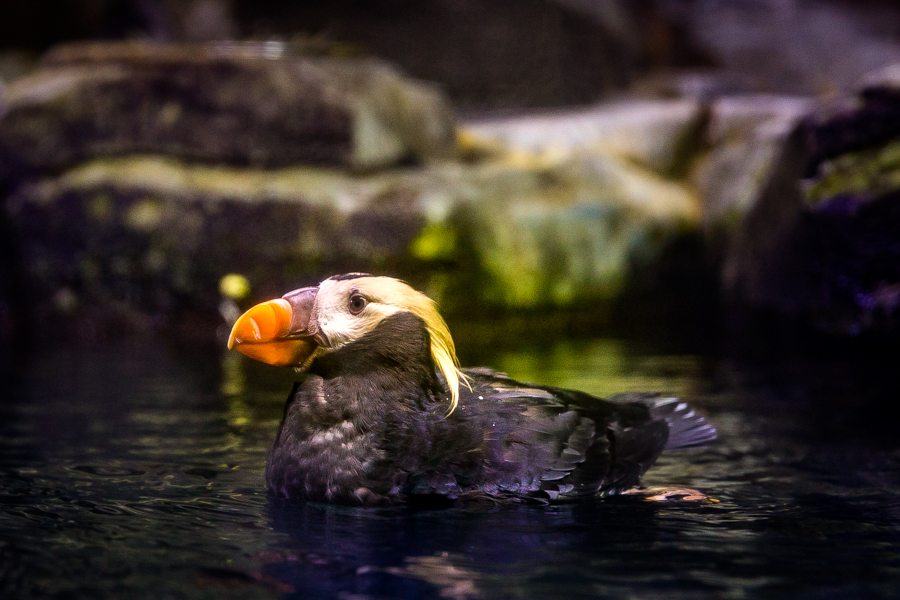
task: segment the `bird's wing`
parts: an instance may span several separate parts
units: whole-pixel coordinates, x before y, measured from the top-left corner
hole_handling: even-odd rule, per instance
[[[522,383],[510,378],[505,374],[487,369],[472,369],[465,371],[472,385],[472,394],[485,409],[505,412],[509,417],[503,421],[511,424],[509,430],[502,432],[503,439],[499,441],[509,450],[509,461],[527,465],[533,471],[527,474],[520,472],[514,474],[521,480],[532,478],[531,491],[537,496],[553,500],[563,497],[594,495],[604,487],[612,462],[610,444],[604,422],[599,423],[594,415],[587,416],[566,397],[566,391],[549,387]],[[603,402],[593,397],[595,402]]]
[[[666,420],[669,430],[669,435],[665,450],[704,445],[717,439],[717,431],[704,417],[698,414],[685,403],[676,398],[670,397],[658,397],[650,400],[650,412],[654,418]]]
[[[473,385],[473,391],[490,401],[520,408],[526,416],[509,435],[546,449],[531,460],[540,459],[540,490],[552,499],[595,494],[606,491],[623,490],[637,485],[641,476],[657,459],[663,450],[701,444],[716,438],[715,429],[682,402],[653,393],[620,394],[604,400],[583,392],[517,382],[505,374],[487,369],[474,369],[466,371]]]
[[[614,439],[616,459],[610,474],[610,486],[616,489],[625,489],[638,485],[640,477],[657,459],[663,450],[699,445],[715,440],[717,431],[685,403],[676,398],[664,397],[652,392],[614,394],[608,398],[608,402],[615,407],[616,418],[610,424],[610,436]]]

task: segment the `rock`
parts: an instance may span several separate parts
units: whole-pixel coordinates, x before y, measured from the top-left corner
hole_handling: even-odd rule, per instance
[[[0,82],[9,82],[19,78],[25,75],[34,69],[38,61],[38,56],[32,53],[20,50],[4,50],[0,52]]]
[[[112,326],[145,328],[168,324],[184,315],[201,315],[194,326],[206,326],[217,315],[222,277],[238,274],[251,284],[253,300],[275,296],[338,271],[365,270],[402,276],[433,294],[450,313],[471,314],[493,308],[569,308],[596,301],[609,303],[622,293],[632,270],[653,261],[667,240],[698,222],[698,202],[682,187],[610,158],[579,157],[551,168],[492,160],[474,164],[446,163],[361,176],[312,167],[265,170],[191,164],[172,159],[134,157],[98,160],[19,186],[7,201],[7,217],[15,225],[38,322],[48,324],[72,318],[96,329]]]
[[[708,101],[723,97],[730,97],[746,95],[751,96],[758,93],[752,81],[733,73],[707,67],[703,68],[669,70],[653,72],[635,81],[629,88],[629,93],[638,98],[676,98]]]
[[[376,56],[391,62],[413,77],[439,83],[456,106],[466,111],[579,105],[598,101],[622,90],[637,75],[670,67],[712,64],[697,53],[682,27],[662,14],[661,2],[617,0],[394,0],[342,0],[338,2],[302,2],[243,0],[92,0],[88,2],[54,2],[52,11],[33,3],[8,3],[0,24],[0,39],[5,47],[40,51],[66,40],[117,39],[146,39],[160,43],[193,42],[231,39],[308,41],[315,47],[331,46],[343,54]]]
[[[188,0],[179,2],[169,2],[170,10],[178,15],[175,20],[180,24],[179,38],[185,41],[198,42],[217,41],[235,39],[238,35],[239,27],[234,18],[232,0]]]
[[[467,290],[475,290],[483,305],[501,308],[533,309],[539,307],[574,308],[600,301],[612,302],[623,295],[634,272],[654,262],[669,239],[696,225],[699,216],[698,202],[687,189],[610,156],[579,155],[553,166],[529,170],[519,167],[489,166],[478,175],[483,178],[477,195],[462,205],[452,221],[459,244],[458,260],[464,267]]]
[[[694,147],[705,122],[706,116],[703,104],[695,100],[647,100],[605,105],[582,109],[499,119],[464,121],[461,126],[471,135],[505,150],[530,155],[544,156],[548,161],[558,161],[577,154],[611,155],[629,161],[663,176],[670,176],[692,158]]]
[[[792,239],[802,218],[803,205],[799,182],[805,166],[806,154],[805,140],[801,131],[795,129],[775,161],[776,168],[770,175],[757,201],[739,222],[731,239],[722,270],[723,287],[731,300],[751,306],[773,308],[791,317],[799,317],[802,309],[802,292],[797,293],[805,276],[802,265],[796,264],[796,254]]]
[[[787,137],[796,125],[814,106],[809,98],[774,96],[739,96],[718,98],[710,104],[710,115],[705,140],[708,150],[694,166],[691,178],[703,201],[703,224],[708,237],[728,236],[757,201],[775,166],[775,162],[783,151]]]
[[[646,46],[657,41],[644,13],[625,0],[608,0],[587,2],[532,0],[433,0],[417,2],[390,0],[348,0],[338,3],[281,2],[277,3],[242,2],[238,11],[252,29],[244,34],[253,37],[278,35],[288,39],[295,35],[327,36],[391,61],[414,77],[440,83],[455,105],[463,110],[492,110],[516,108],[562,106],[594,102],[613,91],[620,89],[645,65]]]
[[[840,335],[896,334],[900,325],[900,160],[900,97],[895,82],[889,80],[869,81],[856,102],[844,101],[833,107],[810,114],[794,131],[763,194],[739,228],[724,266],[723,283],[733,297],[750,306],[771,308],[787,316],[809,323],[819,330]]]
[[[298,164],[319,164],[364,169],[384,167],[412,157],[422,160],[451,153],[453,146],[453,115],[436,88],[404,79],[393,68],[374,60],[347,60],[293,56],[286,45],[273,42],[240,44],[166,45],[130,42],[68,45],[49,52],[38,71],[7,85],[7,114],[0,122],[0,163],[5,173],[54,171],[97,157],[130,154],[161,154],[188,160],[269,168]]]
[[[755,92],[794,95],[837,95],[850,93],[862,76],[869,72],[900,61],[900,47],[895,26],[900,18],[900,7],[895,3],[876,0],[845,2],[781,0],[753,2],[655,2],[661,13],[680,26],[683,35],[714,64],[729,74],[754,83]]]
[[[58,331],[58,323],[86,323],[89,331],[166,326],[178,321],[207,334],[241,302],[265,299],[341,271],[368,271],[397,275],[430,292],[450,314],[583,310],[602,321],[638,280],[642,288],[673,242],[696,233],[709,203],[696,193],[692,172],[709,139],[718,148],[771,123],[782,112],[753,105],[731,109],[695,99],[619,103],[576,110],[465,121],[450,146],[445,105],[430,87],[407,83],[382,63],[294,57],[282,44],[184,45],[105,44],[73,46],[47,55],[38,71],[10,85],[8,114],[0,120],[0,161],[7,176],[3,214],[17,243],[16,274],[26,283],[37,326]],[[224,292],[235,281],[246,282],[250,292],[239,300]],[[423,160],[394,163],[409,154]]]

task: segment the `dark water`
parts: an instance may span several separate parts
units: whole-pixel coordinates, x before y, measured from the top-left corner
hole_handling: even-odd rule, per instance
[[[740,358],[662,350],[658,347],[600,339],[477,356],[515,376],[604,394],[631,389],[654,389],[681,394],[716,423],[722,439],[710,448],[667,454],[649,474],[645,484],[697,488],[718,502],[652,502],[626,496],[566,506],[435,510],[361,509],[287,503],[266,497],[263,481],[265,455],[280,417],[290,378],[211,348],[180,348],[145,340],[99,347],[56,348],[7,365],[0,414],[0,598],[538,598],[900,598],[900,451],[894,407],[900,400],[895,357],[818,355],[812,351]]]

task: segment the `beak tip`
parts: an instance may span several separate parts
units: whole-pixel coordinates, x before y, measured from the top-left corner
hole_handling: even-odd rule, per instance
[[[227,343],[227,349],[232,351],[235,347],[243,342],[243,340],[239,338],[237,332],[240,321],[240,319],[233,324]]]

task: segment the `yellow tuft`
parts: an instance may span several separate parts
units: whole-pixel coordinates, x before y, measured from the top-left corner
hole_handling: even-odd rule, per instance
[[[379,291],[376,295],[380,296],[391,304],[409,311],[423,320],[430,337],[432,359],[445,378],[451,395],[451,402],[446,417],[453,413],[459,402],[461,384],[471,389],[468,379],[460,370],[454,343],[448,327],[438,310],[436,303],[427,296],[415,290],[403,282],[389,277],[375,277],[366,279],[377,281],[375,288]]]
[[[430,318],[420,315],[424,320],[431,339],[431,352],[433,360],[446,379],[451,395],[451,402],[446,417],[453,413],[459,402],[459,389],[461,382],[469,388],[469,384],[466,377],[458,368],[458,360],[455,353],[455,345],[445,322],[438,312],[433,302],[429,299],[432,306]]]

